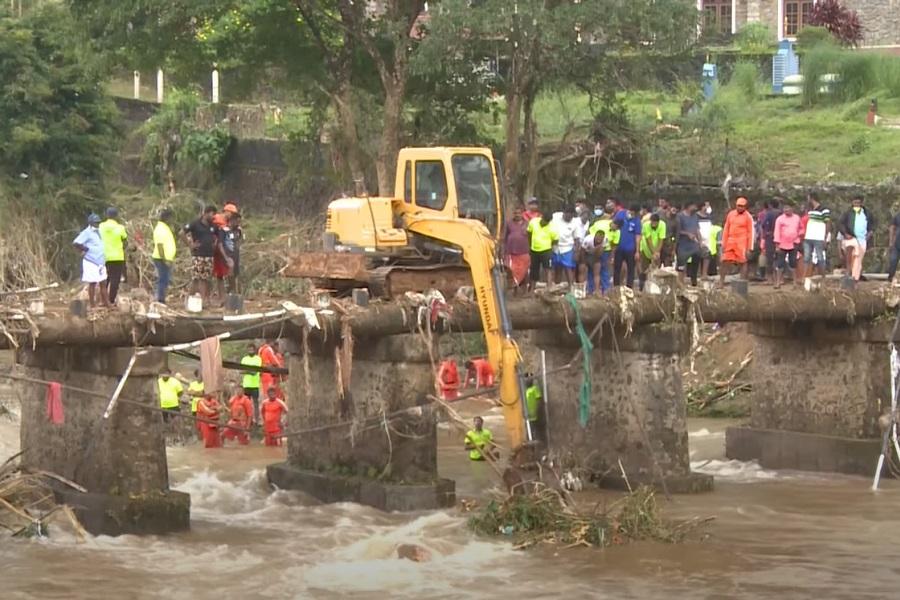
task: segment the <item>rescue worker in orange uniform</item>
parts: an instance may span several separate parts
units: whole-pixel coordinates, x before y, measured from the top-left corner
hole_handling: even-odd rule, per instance
[[[277,446],[281,445],[281,436],[283,432],[281,422],[283,414],[287,413],[288,409],[286,405],[278,396],[278,391],[274,386],[267,388],[267,397],[261,404],[260,409],[263,425],[264,441],[264,445],[269,446]]]
[[[459,397],[460,382],[459,373],[456,361],[451,358],[441,362],[438,374],[438,383],[442,400],[450,401],[455,400]]]
[[[276,345],[274,340],[268,340],[258,349],[258,354],[262,360],[262,367],[284,368],[284,362],[283,356],[276,351]],[[271,387],[275,388],[278,397],[283,399],[283,394],[280,388],[281,376],[273,373],[263,372],[261,375],[261,390],[267,390]]]
[[[489,362],[485,359],[477,358],[465,362],[466,374],[465,383],[467,388],[474,383],[475,390],[485,387],[490,387],[494,385],[494,372]]]
[[[197,416],[207,420],[198,422],[199,424],[205,448],[217,448],[221,447],[221,440],[218,422],[221,406],[213,394],[207,394],[198,402],[197,409]]]
[[[235,394],[229,401],[229,405],[230,419],[223,433],[223,440],[232,440],[237,439],[238,443],[242,445],[249,445],[249,430],[252,425],[254,412],[252,400],[246,393],[244,389],[240,387],[240,392]]]

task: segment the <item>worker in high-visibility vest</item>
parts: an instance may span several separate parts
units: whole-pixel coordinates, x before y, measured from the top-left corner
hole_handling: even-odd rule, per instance
[[[194,373],[194,380],[188,383],[187,393],[190,398],[191,414],[196,416],[197,410],[197,405],[204,392],[204,384],[201,378],[199,368]]]
[[[468,431],[465,438],[465,449],[469,451],[469,458],[473,461],[481,461],[485,460],[485,455],[495,458],[497,457],[494,451],[494,445],[491,431],[483,426],[484,423],[482,417],[476,416],[474,419],[474,428]]]
[[[246,395],[251,399],[254,409],[254,421],[260,422],[259,404],[260,406],[260,390],[261,376],[260,371],[254,370],[252,371],[245,371],[242,377],[242,386]],[[263,363],[263,359],[259,354],[256,345],[252,343],[247,346],[247,353],[240,359],[240,364],[244,366],[257,367],[261,367]]]
[[[709,276],[713,277],[718,275],[719,262],[719,258],[721,254],[722,238],[722,234],[723,230],[722,226],[713,223],[710,228],[708,244],[709,252],[709,262],[706,273]]]
[[[541,440],[545,439],[541,427],[543,419],[540,418],[540,408],[543,397],[539,381],[534,378],[529,378],[525,394],[527,418],[533,439]]]
[[[600,283],[601,292],[605,294],[611,287],[612,283],[611,277],[610,260],[620,238],[618,227],[613,221],[610,214],[604,213],[588,228],[588,233],[594,235],[599,231],[604,232],[604,243],[603,250],[599,258],[600,264]]]
[[[157,383],[160,407],[167,411],[176,412],[180,412],[180,397],[184,390],[182,384],[177,378],[173,377],[170,371],[166,370],[161,373]],[[171,415],[163,413],[164,422],[168,423]]]

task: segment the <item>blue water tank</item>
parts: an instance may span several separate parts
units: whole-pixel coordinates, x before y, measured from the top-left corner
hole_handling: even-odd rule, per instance
[[[717,81],[717,65],[713,63],[704,63],[702,71],[702,86],[704,98],[709,101],[713,96],[715,89],[715,85]]]
[[[783,93],[784,79],[790,76],[800,74],[799,59],[794,49],[794,44],[788,40],[784,40],[779,43],[777,54],[773,57],[772,72],[772,87],[773,93],[778,94]]]

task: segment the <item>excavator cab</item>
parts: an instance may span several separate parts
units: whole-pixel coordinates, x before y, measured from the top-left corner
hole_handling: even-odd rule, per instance
[[[403,202],[397,202],[395,208],[396,212],[423,216],[441,216],[452,219],[475,219],[483,222],[493,237],[498,238],[500,231],[500,201],[495,163],[489,149],[470,147],[441,147],[437,148],[405,148],[399,152],[395,185],[395,197]]]

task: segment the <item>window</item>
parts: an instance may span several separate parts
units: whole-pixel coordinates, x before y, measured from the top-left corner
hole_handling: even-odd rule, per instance
[[[732,30],[732,0],[703,0],[703,30],[706,35],[731,34]]]
[[[783,0],[783,11],[784,19],[783,28],[785,37],[795,37],[801,29],[808,24],[814,0]]]
[[[412,166],[411,161],[406,161],[405,165],[404,184],[404,200],[407,204],[412,202]]]
[[[454,154],[451,161],[456,188],[459,217],[478,219],[485,223],[492,232],[496,230],[497,214],[496,192],[491,162],[486,156],[479,154]]]
[[[415,166],[415,201],[418,206],[435,210],[443,209],[448,196],[446,176],[442,161],[416,161]]]

